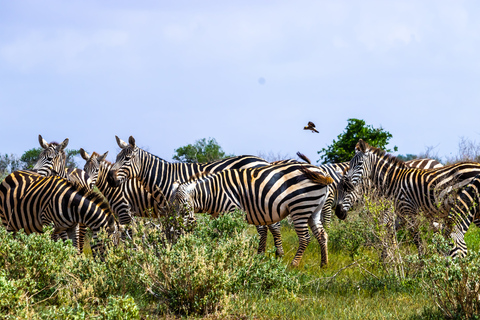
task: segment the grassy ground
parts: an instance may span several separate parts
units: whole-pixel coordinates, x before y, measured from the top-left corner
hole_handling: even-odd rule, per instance
[[[332,250],[332,242],[329,246],[329,264],[325,267],[320,267],[320,252],[318,243],[313,239],[307,248],[298,270],[303,276],[302,287],[297,295],[290,295],[286,293],[272,293],[268,295],[256,292],[251,292],[238,297],[233,309],[233,314],[244,316],[248,318],[277,319],[437,319],[443,316],[436,308],[431,292],[425,292],[415,283],[402,283],[396,280],[391,282],[386,279],[382,270],[376,268],[370,263],[363,263],[361,256],[352,257],[343,250]],[[295,232],[291,226],[285,224],[282,228],[282,235],[286,255],[282,258],[285,265],[289,265],[295,254],[298,244],[298,239]],[[480,229],[472,226],[466,236],[467,244],[470,250],[480,250]],[[378,260],[378,254],[370,250],[363,250],[362,254],[365,260],[371,261]],[[273,248],[273,240],[269,233],[268,248]],[[331,227],[336,228],[337,222]],[[273,250],[266,254],[273,254]],[[252,233],[256,232],[252,227]]]

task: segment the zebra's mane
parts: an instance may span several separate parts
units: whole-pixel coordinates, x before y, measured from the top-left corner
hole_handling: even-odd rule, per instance
[[[366,143],[361,138],[357,144],[356,148],[365,153],[367,150],[370,151],[376,155],[380,158],[384,159],[388,162],[399,167],[404,168],[408,168],[404,161],[403,161],[381,149],[371,146],[367,143]]]

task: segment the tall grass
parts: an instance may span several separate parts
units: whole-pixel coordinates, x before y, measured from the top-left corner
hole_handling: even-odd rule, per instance
[[[479,271],[443,257],[435,253],[439,246],[435,236],[426,228],[423,234],[428,249],[426,257],[420,261],[407,233],[398,235],[399,248],[405,273],[400,277],[395,266],[381,259],[382,230],[370,215],[375,210],[362,207],[343,221],[334,220],[329,230],[329,266],[321,267],[319,246],[314,238],[307,248],[298,269],[289,266],[298,246],[298,239],[292,226],[286,222],[281,225],[286,255],[280,259],[275,258],[273,239],[269,236],[267,254],[256,255],[258,240],[254,227],[243,222],[243,213],[238,212],[215,219],[200,214],[196,228],[171,242],[166,241],[158,220],[139,219],[132,224],[133,238],[124,240],[119,246],[111,246],[106,238],[108,249],[103,259],[93,259],[89,254],[77,256],[70,243],[52,242],[49,238],[51,229],[44,234],[27,236],[20,232],[15,236],[0,226],[0,317],[10,319],[47,319],[70,318],[112,319],[123,318],[134,319],[186,317],[265,319],[431,319],[447,314],[438,306],[451,311],[451,316],[466,315],[460,304],[450,304],[441,296],[432,295],[432,287],[438,292],[454,292],[463,285],[458,276],[450,283],[441,281],[448,273],[452,264],[467,272],[472,280],[479,276]],[[478,251],[480,230],[472,227],[465,237],[470,250]],[[475,255],[469,261],[474,264],[480,264]],[[468,307],[475,311],[475,301],[471,300]]]

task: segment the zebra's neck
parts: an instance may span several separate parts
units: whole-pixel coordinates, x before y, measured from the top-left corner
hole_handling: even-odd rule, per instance
[[[100,165],[96,181],[94,181],[95,186],[96,185],[100,192],[106,196],[109,192],[113,190],[115,188],[110,187],[110,186],[107,182],[107,175],[109,171],[113,165],[104,161]]]
[[[405,165],[389,155],[379,155],[373,152],[369,157],[366,173],[367,178],[374,184],[372,185],[386,197],[395,192],[396,188],[399,187],[398,180],[401,177],[409,170]]]
[[[141,149],[139,149],[139,161],[140,165],[139,180],[145,189],[152,194],[154,198],[158,203],[163,204],[172,196],[172,186],[175,181],[185,182],[193,175],[203,171],[204,165],[200,164],[175,163],[171,163],[160,158]]]

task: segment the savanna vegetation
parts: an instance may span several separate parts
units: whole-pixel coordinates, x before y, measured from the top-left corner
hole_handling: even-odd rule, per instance
[[[266,255],[257,255],[258,236],[254,227],[246,224],[240,211],[214,218],[199,214],[196,226],[185,226],[174,211],[159,219],[133,219],[132,237],[124,239],[115,247],[104,234],[107,250],[102,257],[93,258],[87,244],[85,255],[77,255],[70,241],[50,241],[51,228],[46,228],[44,234],[8,233],[0,226],[0,317],[6,319],[166,319],[178,318],[239,319],[480,319],[480,229],[472,225],[465,238],[470,252],[465,259],[447,258],[449,243],[427,219],[421,219],[421,236],[426,252],[420,259],[408,228],[393,231],[383,224],[384,212],[392,212],[392,202],[369,192],[343,222],[334,217],[328,231],[329,265],[320,267],[320,249],[313,236],[298,268],[289,266],[298,246],[297,235],[288,220],[282,221],[282,234],[285,256],[276,259],[273,241],[270,234]],[[470,158],[478,160],[476,143],[464,142],[459,155],[452,162]],[[18,157],[4,155],[2,172],[23,166]]]

